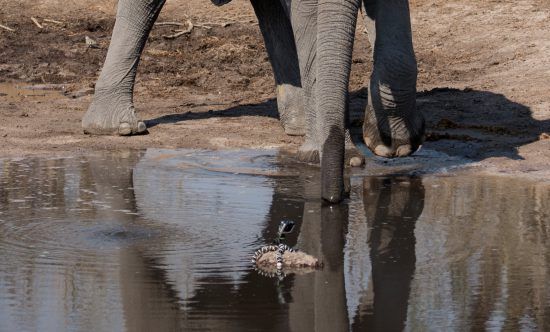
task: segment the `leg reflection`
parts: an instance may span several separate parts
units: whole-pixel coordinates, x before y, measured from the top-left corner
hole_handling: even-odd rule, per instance
[[[155,267],[159,263],[143,254],[146,250],[140,245],[135,244],[122,247],[118,252],[118,284],[125,328],[129,331],[174,331],[182,328],[180,320],[182,313],[179,306],[177,294],[166,281],[166,272]],[[112,208],[96,211],[94,216],[99,220],[112,220],[117,222],[123,231],[131,230],[139,224],[135,214],[119,212],[126,211],[136,213],[138,209],[133,189],[134,184],[132,173],[133,167],[140,160],[141,154],[121,153],[110,155],[105,155],[101,158],[87,158],[82,174],[82,181],[94,189],[97,194],[97,200],[108,202]]]
[[[318,199],[319,181],[308,181],[305,185],[306,196],[310,196],[304,205],[304,214],[297,245],[299,249],[320,259],[324,264],[324,269],[296,278],[292,292],[293,303],[289,304],[289,319],[292,331],[348,331],[349,324],[346,307],[345,284],[343,262],[344,255],[343,251],[348,220],[348,209],[346,204],[326,206]],[[314,194],[318,194],[316,198],[310,197]]]
[[[412,177],[389,177],[385,178],[369,177],[364,179],[364,189],[363,195],[366,217],[370,228],[369,237],[370,253],[372,268],[372,283],[369,287],[374,295],[371,304],[366,305],[367,309],[362,311],[358,320],[353,323],[353,330],[394,331],[402,331],[405,327],[411,282],[415,269],[415,241],[414,230],[416,221],[422,212],[424,203],[424,188],[420,178]]]

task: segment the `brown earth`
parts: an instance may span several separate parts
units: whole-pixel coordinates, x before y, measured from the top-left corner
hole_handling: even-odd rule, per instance
[[[271,70],[251,5],[246,0],[236,0],[221,8],[211,5],[208,0],[168,1],[158,21],[192,21],[195,27],[191,33],[170,41],[162,37],[172,33],[173,27],[157,26],[153,29],[139,69],[135,100],[138,111],[149,127],[149,135],[133,137],[86,136],[81,132],[80,121],[91,99],[94,84],[106,53],[113,24],[116,1],[0,0],[0,23],[16,31],[0,28],[0,88],[0,157],[42,154],[71,154],[102,150],[139,149],[151,147],[178,148],[283,147],[293,151],[303,139],[285,135],[278,123]],[[550,2],[545,0],[505,1],[411,0],[411,10],[415,47],[419,65],[418,106],[428,120],[428,136],[424,148],[470,158],[487,171],[548,177],[550,169]],[[353,92],[352,107],[355,117],[365,102],[371,64],[370,49],[360,18],[358,27],[350,87]],[[85,36],[97,41],[99,48],[87,48]],[[30,17],[35,18],[43,27],[34,24]]]

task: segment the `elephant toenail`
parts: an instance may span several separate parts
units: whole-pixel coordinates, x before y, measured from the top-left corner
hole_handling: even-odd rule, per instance
[[[363,157],[359,157],[355,156],[350,159],[350,166],[353,167],[358,167],[362,166],[364,162],[364,158]]]
[[[384,145],[378,145],[374,150],[373,152],[377,155],[383,157],[392,157],[393,155],[393,150],[388,147]]]
[[[131,127],[130,124],[126,123],[121,123],[119,126],[119,135],[124,136],[131,135],[132,133]]]
[[[143,121],[139,121],[138,123],[137,130],[138,133],[144,133],[147,129],[147,128],[144,122]]]
[[[411,146],[409,145],[401,145],[403,146],[399,146],[396,151],[396,155],[402,157],[412,154],[413,150]]]

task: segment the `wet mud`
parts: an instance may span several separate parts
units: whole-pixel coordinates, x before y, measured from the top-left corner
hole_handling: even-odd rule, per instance
[[[47,102],[59,98],[61,94],[58,90],[62,90],[62,85],[34,85],[0,83],[0,95],[7,103],[15,103],[25,101],[34,101]]]
[[[49,158],[41,157],[0,159],[0,330],[67,330],[127,331],[144,330],[306,331],[423,330],[546,330],[550,328],[549,243],[550,187],[545,183],[499,177],[450,175],[426,168],[421,177],[405,171],[367,174],[356,170],[350,172],[350,199],[343,204],[328,207],[319,200],[318,168],[294,162],[292,157],[274,150],[205,151],[152,149],[142,152],[101,153],[69,158]],[[289,275],[281,281],[262,276],[253,270],[249,259],[255,250],[274,239],[280,219],[293,219],[297,226],[286,242],[321,259],[324,269],[300,275]]]

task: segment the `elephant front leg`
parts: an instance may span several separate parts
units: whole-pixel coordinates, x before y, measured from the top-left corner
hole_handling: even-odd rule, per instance
[[[139,120],[135,112],[133,101],[133,91],[137,67],[146,41],[154,23],[166,0],[119,0],[116,21],[106,59],[99,78],[96,84],[93,100],[82,121],[84,132],[89,134],[126,135],[138,134],[146,132],[145,123]]]
[[[305,134],[305,120],[300,72],[297,53],[292,29],[289,17],[282,3],[277,0],[251,0],[252,4],[256,13],[274,74],[276,84],[277,102],[281,124],[288,135],[295,135],[300,136]]]
[[[290,2],[290,6],[288,11],[294,35],[298,58],[303,94],[303,101],[305,120],[305,141],[298,151],[297,158],[302,161],[312,163],[319,163],[321,149],[319,135],[320,129],[317,120],[316,107],[315,103],[317,86],[316,75],[317,27],[317,0],[294,0]]]
[[[363,130],[363,134],[366,145],[377,155],[387,157],[407,156],[416,151],[422,143],[424,138],[424,119],[422,115],[416,108],[416,90],[417,66],[413,48],[408,0],[364,0],[369,37],[373,48],[374,66],[369,89],[369,101],[365,115]]]

